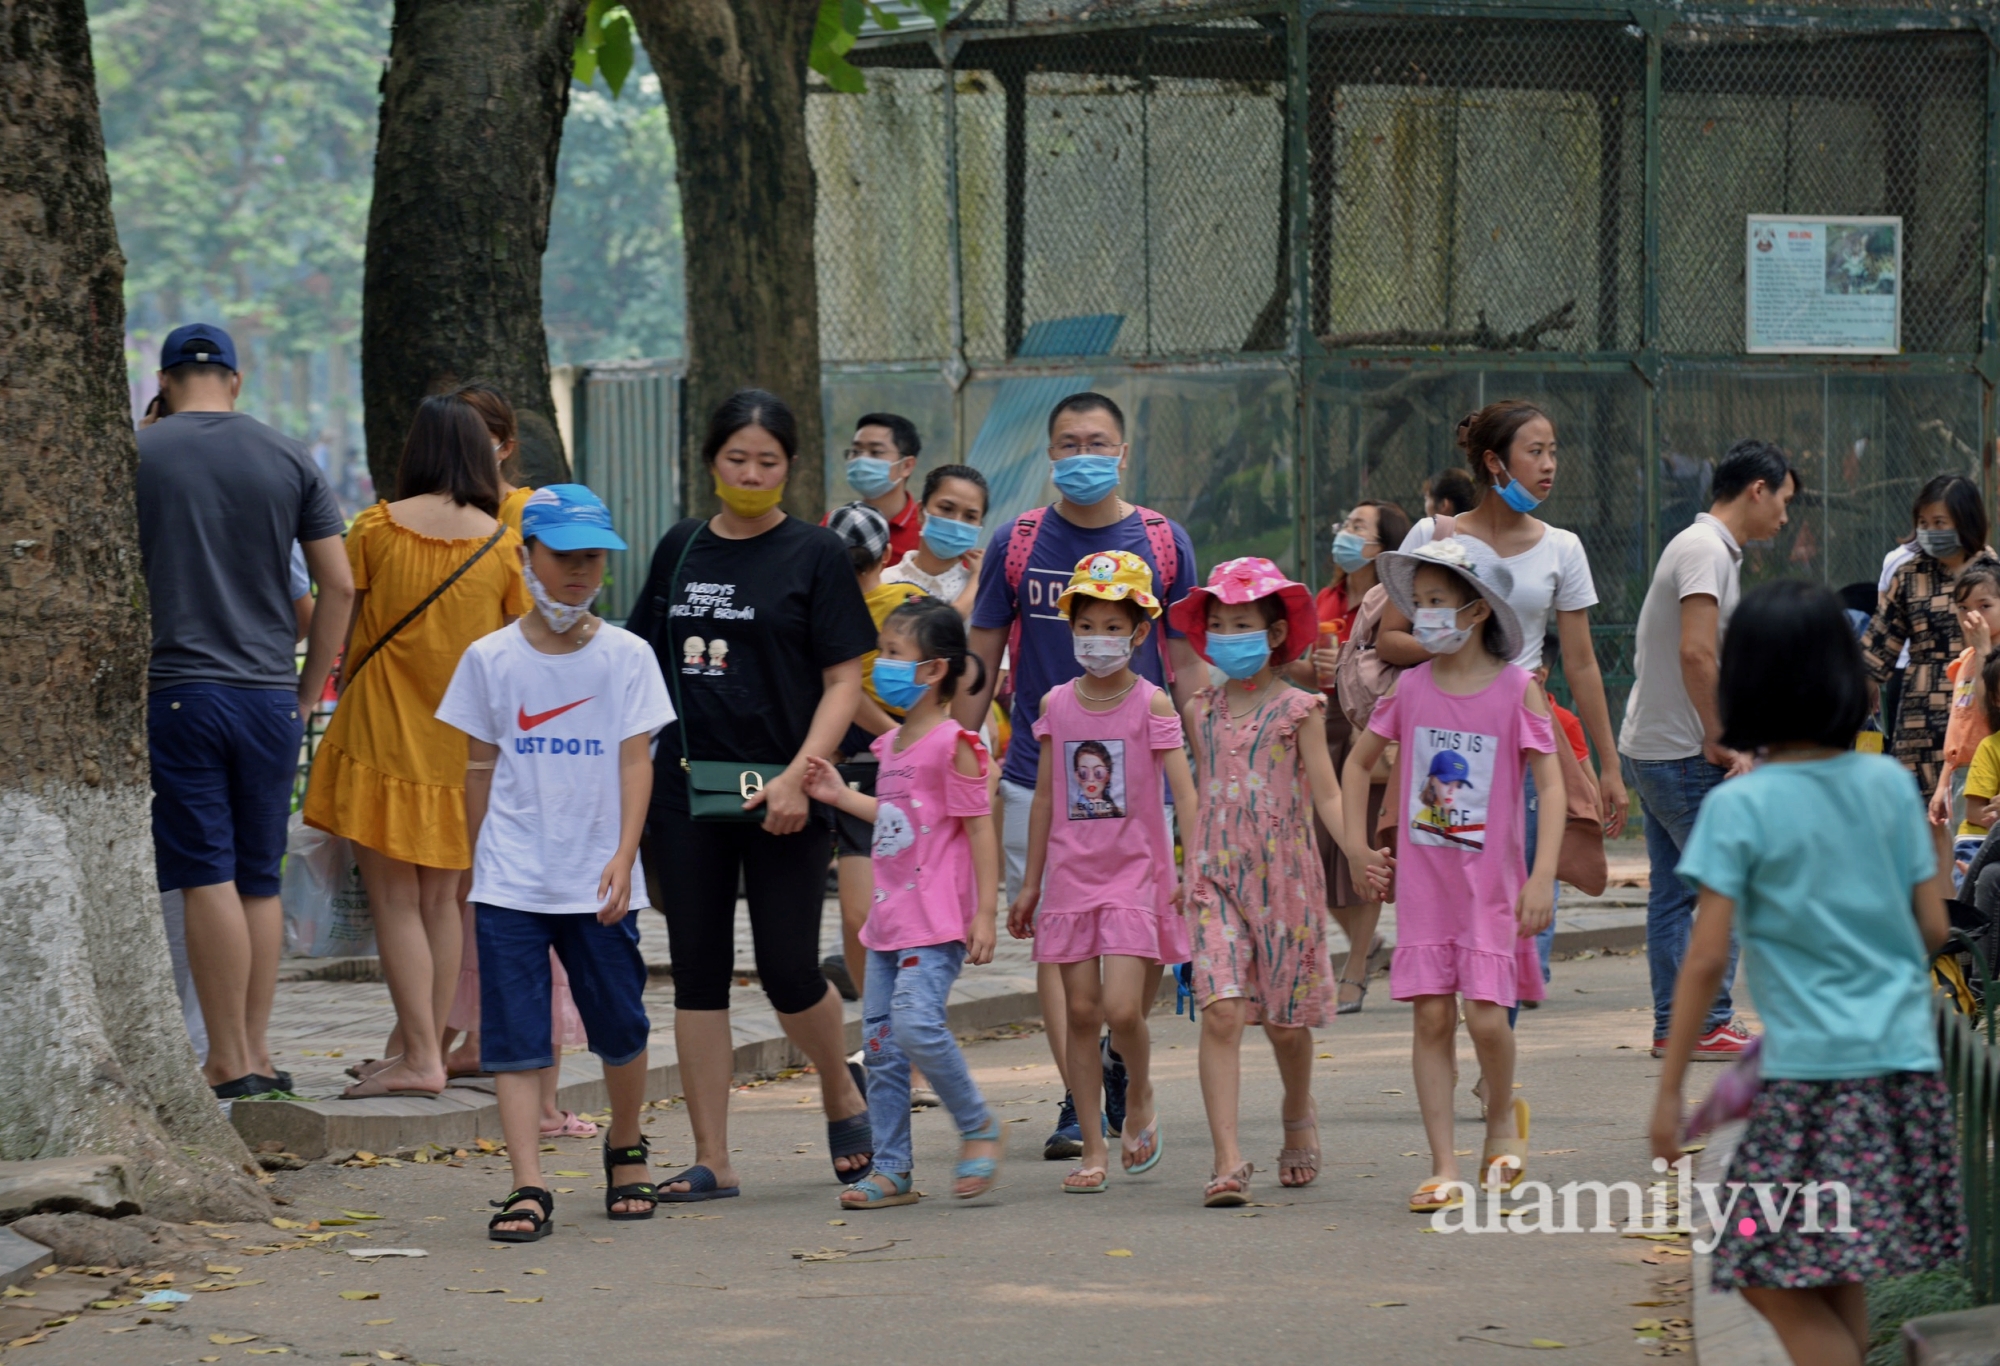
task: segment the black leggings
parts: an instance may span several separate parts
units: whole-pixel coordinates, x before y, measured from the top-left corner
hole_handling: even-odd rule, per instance
[[[775,837],[749,821],[695,822],[684,812],[653,807],[648,817],[649,855],[662,892],[672,960],[676,1009],[727,1010],[735,960],[735,909],[740,878],[747,896],[756,967],[770,1005],[781,1014],[797,1014],[822,1002],[829,987],[820,967],[819,935],[833,835],[817,808],[799,832]]]

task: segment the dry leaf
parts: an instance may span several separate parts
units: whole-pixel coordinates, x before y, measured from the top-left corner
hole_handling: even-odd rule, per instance
[[[591,1174],[583,1171],[569,1170],[560,1170],[549,1173],[554,1176],[568,1178],[581,1178],[586,1177]]]
[[[382,1218],[379,1214],[368,1212],[343,1209],[341,1213],[352,1219],[363,1220],[378,1220]]]
[[[273,1227],[283,1230],[305,1229],[311,1227],[309,1223],[291,1220],[281,1217],[275,1217],[270,1221]]]
[[[339,1292],[340,1298],[351,1301],[380,1300],[380,1291],[349,1290]]]
[[[38,1332],[14,1339],[7,1342],[6,1346],[11,1348],[34,1344],[46,1340],[47,1332]]]
[[[133,1324],[121,1327],[109,1328],[102,1330],[106,1333],[111,1334],[121,1334],[136,1331],[140,1325]]]
[[[1580,1150],[1572,1148],[1565,1148],[1563,1149],[1541,1150],[1537,1155],[1562,1155],[1575,1153]]]
[[[533,1268],[522,1271],[522,1274],[535,1275],[546,1275],[546,1269],[540,1268]]]
[[[1560,1349],[1566,1347],[1565,1343],[1551,1339],[1541,1338],[1532,1338],[1529,1346],[1542,1349]]]
[[[1407,1302],[1395,1301],[1370,1302],[1366,1307],[1375,1308],[1398,1307],[1407,1307]]]
[[[1391,1095],[1400,1095],[1404,1094],[1403,1090],[1391,1088],[1385,1088],[1380,1091],[1380,1094]]]
[[[223,1332],[210,1333],[208,1338],[209,1342],[216,1345],[235,1345],[256,1340],[257,1335],[236,1335]]]
[[[1134,1255],[1129,1249],[1114,1249],[1106,1251],[1105,1255],[1112,1257],[1128,1258]]]
[[[365,1321],[365,1326],[384,1326],[395,1323],[395,1319],[390,1318],[384,1318]]]
[[[508,1297],[505,1302],[520,1304],[530,1304],[543,1302],[543,1296],[534,1296],[532,1297]]]
[[[239,1266],[217,1265],[207,1265],[205,1269],[212,1274],[234,1276],[240,1274],[243,1268]]]
[[[843,1219],[833,1219],[827,1221],[829,1225],[837,1227],[842,1226],[846,1226],[847,1221]]]
[[[375,1354],[379,1359],[391,1361],[403,1359],[399,1354],[383,1349],[378,1349]]]
[[[504,1288],[478,1288],[444,1287],[447,1292],[474,1294],[491,1294],[495,1293],[504,1294]]]
[[[214,1363],[220,1360],[219,1356],[210,1356],[199,1357],[198,1361],[204,1363]]]
[[[287,1354],[290,1350],[286,1347],[273,1347],[264,1349],[246,1348],[246,1354],[258,1355]]]

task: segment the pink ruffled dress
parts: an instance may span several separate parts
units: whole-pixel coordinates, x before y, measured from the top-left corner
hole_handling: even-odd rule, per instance
[[[1555,752],[1552,718],[1534,714],[1523,702],[1531,678],[1511,663],[1483,691],[1463,697],[1438,688],[1428,661],[1403,672],[1392,695],[1377,703],[1368,730],[1401,743],[1397,788],[1396,942],[1391,969],[1391,994],[1397,1000],[1452,993],[1509,1007],[1544,995],[1532,944],[1519,936],[1514,909],[1527,877],[1524,866],[1524,751]]]
[[[1171,902],[1178,879],[1164,797],[1162,753],[1183,748],[1179,716],[1155,716],[1150,707],[1158,687],[1141,678],[1118,706],[1108,711],[1089,711],[1076,699],[1073,681],[1051,690],[1033,735],[1053,741],[1053,766],[1048,775],[1055,794],[1044,889],[1036,915],[1032,956],[1036,962],[1079,962],[1105,955],[1131,956],[1169,965],[1189,960],[1191,953],[1187,927]]]

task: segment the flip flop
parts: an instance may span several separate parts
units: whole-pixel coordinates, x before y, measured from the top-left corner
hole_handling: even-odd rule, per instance
[[[1121,1136],[1121,1160],[1127,1175],[1134,1176],[1147,1172],[1157,1165],[1163,1154],[1164,1145],[1160,1130],[1158,1115],[1138,1134],[1136,1141],[1130,1136]],[[1152,1152],[1144,1161],[1135,1163],[1131,1159],[1150,1143]]]
[[[345,1075],[357,1080],[363,1080],[397,1061],[396,1057],[386,1059],[367,1059],[343,1069]]]
[[[1433,1179],[1422,1184],[1411,1196],[1408,1207],[1410,1212],[1423,1214],[1462,1207],[1464,1203],[1463,1188],[1456,1188],[1446,1191],[1447,1187],[1462,1186],[1462,1184],[1442,1179]],[[1425,1200],[1425,1196],[1434,1196],[1439,1198]]]
[[[830,1158],[837,1163],[839,1158],[857,1156],[872,1158],[874,1150],[872,1130],[866,1109],[845,1119],[826,1121]],[[851,1185],[863,1179],[872,1169],[869,1165],[843,1171],[836,1165],[833,1172],[843,1184]]]
[[[1516,1134],[1514,1138],[1500,1145],[1497,1151],[1490,1144],[1486,1145],[1482,1158],[1481,1186],[1489,1192],[1512,1192],[1525,1178],[1525,1150],[1529,1135],[1529,1107],[1525,1100],[1516,1097],[1513,1103],[1513,1115]],[[1511,1177],[1502,1184],[1495,1180],[1495,1168],[1505,1171],[1511,1170]]]
[[[340,1099],[357,1099],[402,1096],[430,1098],[437,1099],[445,1088],[398,1088],[389,1086],[381,1080],[382,1073],[378,1072],[346,1088],[341,1095]]]
[[[1246,1161],[1229,1173],[1218,1174],[1213,1172],[1204,1193],[1203,1202],[1204,1207],[1237,1207],[1248,1203],[1254,1166]],[[1234,1182],[1238,1189],[1232,1190],[1224,1189],[1224,1183]]]
[[[703,1165],[697,1164],[654,1184],[659,1203],[692,1203],[740,1196],[741,1186],[720,1187],[712,1170]],[[674,1191],[667,1188],[681,1182],[688,1183],[689,1189],[685,1191]]]
[[[596,1136],[600,1130],[595,1123],[584,1119],[572,1111],[562,1110],[560,1123],[555,1128],[541,1127],[540,1133],[543,1138],[578,1137],[583,1138]]]
[[[1096,1181],[1094,1185],[1071,1185],[1066,1178],[1061,1188],[1064,1193],[1075,1194],[1104,1193],[1108,1188],[1108,1170],[1102,1166],[1084,1166],[1080,1165],[1070,1171],[1069,1176],[1096,1174]]]
[[[843,1209],[858,1210],[875,1209],[919,1203],[920,1196],[913,1189],[912,1175],[908,1173],[898,1174],[872,1169],[841,1193],[839,1203]]]

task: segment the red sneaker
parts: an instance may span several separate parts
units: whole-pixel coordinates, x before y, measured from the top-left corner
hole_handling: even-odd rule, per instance
[[[1650,1056],[1654,1059],[1663,1059],[1666,1055],[1668,1041],[1664,1036],[1653,1040]]]
[[[1734,1018],[1700,1038],[1692,1055],[1694,1060],[1733,1061],[1740,1057],[1750,1041],[1749,1032]]]

